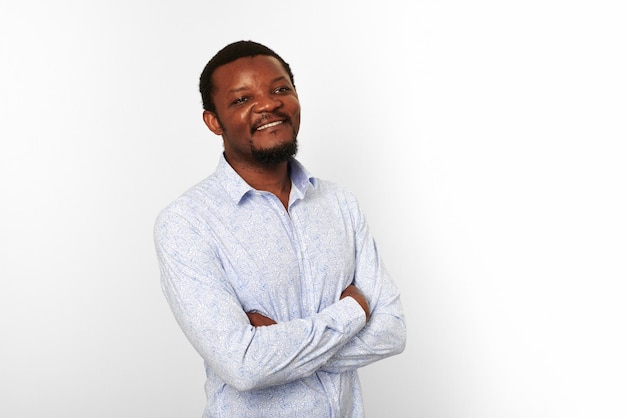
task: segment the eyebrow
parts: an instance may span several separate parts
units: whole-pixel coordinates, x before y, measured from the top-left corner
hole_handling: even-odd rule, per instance
[[[227,92],[231,93],[235,93],[243,91],[249,89],[249,86],[246,85],[232,89]],[[284,76],[279,76],[271,80],[271,82],[272,84],[282,80],[286,80],[288,79]]]

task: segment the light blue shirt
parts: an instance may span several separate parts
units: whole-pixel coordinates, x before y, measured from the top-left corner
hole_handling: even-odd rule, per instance
[[[290,160],[291,191],[287,210],[273,194],[251,188],[230,166],[222,155],[215,173],[187,191],[159,214],[154,233],[163,290],[175,317],[186,336],[205,361],[207,405],[203,417],[363,417],[364,413],[357,368],[402,351],[405,345],[406,332],[399,292],[383,265],[365,219],[353,195],[335,184],[312,177],[297,160]],[[370,320],[366,324],[364,311],[352,297],[338,299],[349,284],[355,284],[366,296],[371,312]],[[275,325],[254,328],[245,313],[249,311],[256,311],[276,321]]]

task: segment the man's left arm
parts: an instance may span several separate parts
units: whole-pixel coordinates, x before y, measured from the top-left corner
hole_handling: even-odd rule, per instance
[[[355,236],[355,272],[353,284],[365,295],[370,309],[370,317],[365,327],[336,353],[321,369],[328,372],[339,372],[356,369],[393,355],[401,353],[404,349],[406,342],[406,327],[400,299],[400,293],[386,269],[383,263],[374,240],[364,216],[354,199],[353,217]]]
[[[352,285],[365,297],[369,310],[368,321],[364,328],[334,354],[319,370],[334,373],[357,369],[387,357],[401,353],[405,349],[406,339],[406,329],[399,291],[383,264],[374,239],[354,197],[349,202],[349,206],[353,208],[354,235],[355,243],[355,273]],[[266,326],[276,324],[274,320],[257,313],[247,312],[248,317],[252,326]],[[350,296],[345,290],[341,297]]]

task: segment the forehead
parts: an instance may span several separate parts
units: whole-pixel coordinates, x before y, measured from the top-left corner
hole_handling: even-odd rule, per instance
[[[263,83],[269,83],[278,78],[283,77],[289,81],[289,75],[279,60],[272,56],[260,55],[252,57],[243,57],[217,68],[212,75],[214,90],[215,93],[228,91],[239,88],[246,87],[250,87]]]

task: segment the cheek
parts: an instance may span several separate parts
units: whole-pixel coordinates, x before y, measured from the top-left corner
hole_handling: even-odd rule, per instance
[[[300,124],[300,120],[301,116],[299,104],[298,105],[296,109],[294,117],[295,121],[298,125]]]
[[[237,115],[237,122],[240,128],[243,129],[248,130],[250,122],[250,119],[251,109],[249,108],[240,111]]]
[[[300,108],[300,104],[298,98],[294,96],[292,96],[290,101],[291,105],[295,108],[296,108],[299,113]]]
[[[294,120],[299,122],[300,118],[300,105],[298,100],[294,98],[294,99],[290,100],[287,105],[290,113],[293,115]]]
[[[236,137],[237,136],[241,136],[242,133],[248,133],[250,124],[248,114],[249,116],[249,111],[245,110],[241,110],[236,112],[231,112],[225,115],[222,126],[223,130],[231,133],[231,135],[237,133]]]

